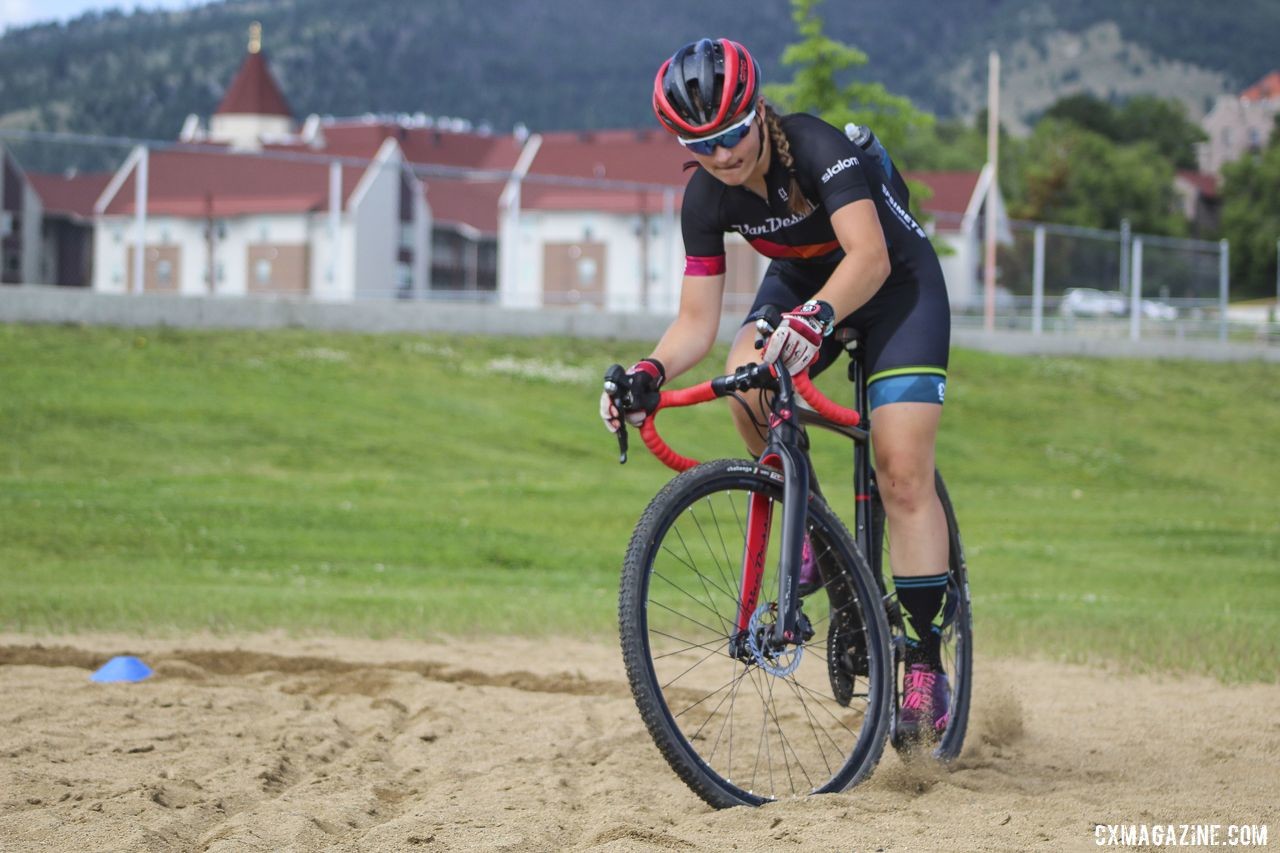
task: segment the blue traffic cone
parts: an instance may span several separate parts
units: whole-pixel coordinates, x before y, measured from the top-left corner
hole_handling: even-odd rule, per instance
[[[116,656],[110,660],[90,676],[91,681],[103,683],[118,682],[136,682],[144,680],[152,675],[152,670],[137,657],[129,656]]]

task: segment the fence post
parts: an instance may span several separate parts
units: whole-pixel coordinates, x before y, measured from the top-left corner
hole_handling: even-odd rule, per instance
[[[1229,240],[1223,239],[1219,241],[1220,247],[1219,272],[1219,298],[1220,306],[1219,339],[1222,343],[1227,341],[1228,333],[1228,322],[1227,317],[1229,290]]]
[[[1132,240],[1131,259],[1132,270],[1129,279],[1130,314],[1129,335],[1131,340],[1139,340],[1140,336],[1141,304],[1141,299],[1143,272],[1143,242],[1140,236]]]
[[[1037,225],[1034,230],[1032,313],[1032,333],[1037,336],[1043,332],[1044,295],[1045,230],[1043,225]]]
[[[149,179],[149,149],[143,145],[140,152],[135,179],[135,221],[136,225],[135,244],[135,261],[131,286],[131,292],[138,294],[144,293],[146,254],[146,236],[148,185]]]
[[[1121,253],[1120,264],[1120,291],[1128,294],[1130,277],[1130,251],[1132,238],[1129,218],[1124,218],[1121,223],[1120,234]]]
[[[1271,313],[1271,323],[1280,323],[1280,237],[1277,240],[1277,261],[1276,284],[1276,301]]]

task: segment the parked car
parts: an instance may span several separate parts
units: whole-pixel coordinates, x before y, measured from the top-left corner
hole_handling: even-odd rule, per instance
[[[1177,320],[1178,312],[1177,308],[1167,303],[1151,300],[1141,300],[1141,315],[1143,318],[1167,321]]]
[[[1119,317],[1127,315],[1127,301],[1123,294],[1091,288],[1070,288],[1065,291],[1058,307],[1059,313],[1065,316],[1106,317]]]
[[[1091,288],[1071,288],[1065,291],[1059,305],[1059,312],[1064,316],[1097,317],[1124,317],[1129,315],[1129,298],[1120,292],[1112,291],[1103,291]],[[1168,321],[1177,319],[1178,313],[1174,306],[1156,300],[1142,299],[1140,305],[1141,317],[1148,319]]]

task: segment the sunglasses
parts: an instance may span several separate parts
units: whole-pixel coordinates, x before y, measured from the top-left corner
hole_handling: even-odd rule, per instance
[[[732,149],[745,138],[756,115],[756,111],[752,110],[745,118],[715,135],[698,139],[687,139],[677,136],[678,142],[693,153],[701,155],[712,155],[717,147]]]

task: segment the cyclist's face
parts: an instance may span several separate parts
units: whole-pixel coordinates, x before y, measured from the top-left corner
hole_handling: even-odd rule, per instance
[[[765,131],[762,110],[757,106],[758,113],[747,134],[732,148],[717,146],[712,154],[700,154],[690,151],[697,162],[712,175],[724,183],[734,186],[746,183],[756,170],[766,165],[765,159],[760,156]]]

